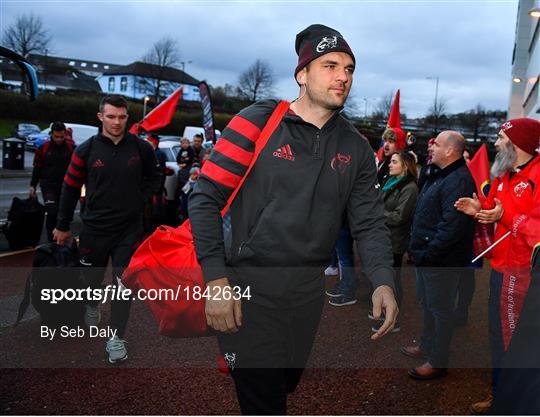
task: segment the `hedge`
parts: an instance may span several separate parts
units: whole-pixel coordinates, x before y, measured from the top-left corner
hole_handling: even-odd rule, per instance
[[[82,93],[78,95],[73,93],[49,94],[42,94],[33,102],[23,95],[0,91],[0,113],[4,119],[13,119],[15,123],[31,120],[40,121],[46,124],[56,120],[72,123],[95,125],[99,124],[96,115],[102,95]],[[170,125],[160,130],[160,134],[180,135],[186,126],[202,126],[202,111],[190,112],[177,111]],[[130,101],[129,106],[130,119],[129,124],[142,120],[143,108],[143,103]],[[214,115],[215,128],[222,130],[234,115],[218,113]]]

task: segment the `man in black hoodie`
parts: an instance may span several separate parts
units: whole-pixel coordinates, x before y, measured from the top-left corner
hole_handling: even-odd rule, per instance
[[[36,151],[34,156],[32,176],[31,180],[29,193],[31,197],[35,197],[38,183],[40,184],[47,215],[46,225],[47,237],[50,243],[53,239],[53,231],[56,225],[59,201],[62,187],[63,179],[70,161],[74,149],[72,144],[66,140],[66,128],[63,122],[55,122],[51,124],[50,135],[50,139],[42,144]]]
[[[82,228],[79,239],[80,261],[86,283],[93,289],[100,288],[109,259],[112,258],[113,274],[113,285],[117,285],[124,269],[128,264],[143,234],[142,224],[144,203],[159,191],[162,183],[159,163],[149,143],[125,131],[128,118],[127,102],[122,96],[105,96],[101,103],[97,116],[102,123],[101,131],[79,146],[74,152],[63,183],[57,226],[53,233],[58,244],[62,244],[71,236],[70,227],[75,207],[78,202],[82,185],[87,186],[84,206],[81,212]],[[111,303],[111,325],[114,335],[107,341],[106,348],[111,363],[127,360],[127,352],[123,337],[129,316],[130,300],[114,298]],[[101,316],[98,302],[92,300],[86,306],[85,323],[89,326],[98,326]]]
[[[382,195],[377,180],[373,152],[367,140],[340,114],[351,87],[355,62],[354,54],[340,33],[323,25],[312,25],[297,35],[295,48],[299,58],[294,77],[300,87],[300,97],[292,104],[265,146],[230,209],[232,232],[230,247],[225,248],[220,211],[250,164],[257,139],[277,104],[271,100],[259,102],[245,109],[231,120],[204,166],[190,198],[189,212],[197,253],[210,294],[206,302],[207,323],[219,332],[219,344],[234,380],[241,409],[244,414],[285,414],[287,394],[293,392],[306,365],[318,326],[324,301],[324,269],[328,264],[346,211],[352,236],[357,242],[364,269],[374,286],[373,313],[378,319],[385,312],[386,322],[372,338],[377,340],[393,327],[398,312],[394,296],[391,244],[383,213]],[[251,297],[233,301],[211,295],[218,292],[225,294],[236,286]]]

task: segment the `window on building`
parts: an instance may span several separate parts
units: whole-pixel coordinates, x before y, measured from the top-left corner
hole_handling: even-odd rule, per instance
[[[127,77],[123,76],[122,78],[121,76],[120,87],[120,91],[125,92],[123,91],[127,91],[127,86],[128,82],[127,81]]]
[[[104,65],[104,69],[109,69],[109,65]]]
[[[138,87],[139,93],[146,93],[147,87],[147,81],[144,79],[140,79],[138,83]]]
[[[98,68],[98,64],[93,64],[92,67],[94,68]]]
[[[75,65],[75,61],[70,61],[69,64],[69,66],[74,66]]]
[[[87,63],[86,62],[82,62],[81,65],[81,67],[86,67],[87,65]]]
[[[113,77],[109,77],[108,84],[108,90],[109,92],[113,92],[115,89],[115,78]]]

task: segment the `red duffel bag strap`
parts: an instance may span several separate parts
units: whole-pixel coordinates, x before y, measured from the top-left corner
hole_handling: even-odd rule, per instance
[[[260,154],[265,147],[268,141],[280,123],[283,117],[289,108],[290,104],[289,102],[283,100],[280,101],[267,122],[255,144],[255,151],[249,166],[244,175],[229,198],[226,205],[221,211],[221,215],[224,216],[228,210],[256,162]]]

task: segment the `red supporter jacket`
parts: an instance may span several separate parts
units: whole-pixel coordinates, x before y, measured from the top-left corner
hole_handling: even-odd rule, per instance
[[[521,171],[512,174],[506,173],[501,177],[497,177],[492,184],[489,194],[483,205],[483,209],[492,209],[495,205],[495,198],[501,201],[504,210],[504,214],[496,226],[494,241],[496,241],[510,230],[514,233],[506,238],[493,249],[492,267],[499,272],[503,272],[504,267],[510,267],[529,266],[532,252],[532,246],[518,253],[510,249],[516,244],[516,238],[522,241],[523,237],[519,236],[519,230],[523,228],[531,212],[540,205],[540,155],[536,155]],[[530,230],[529,232],[540,236],[540,230]]]

